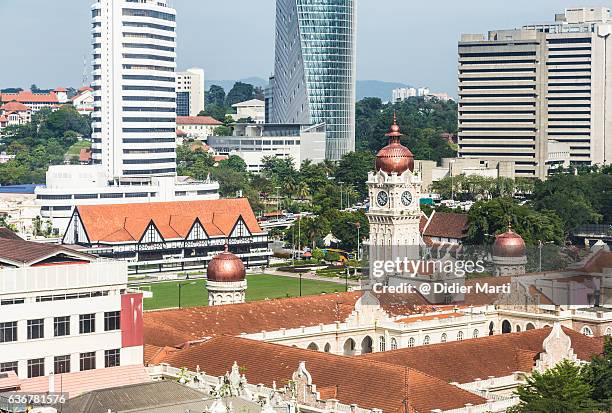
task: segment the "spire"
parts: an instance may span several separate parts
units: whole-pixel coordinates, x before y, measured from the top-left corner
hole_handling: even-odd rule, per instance
[[[397,118],[396,113],[394,110],[393,119],[393,123],[390,129],[390,131],[384,135],[390,138],[390,140],[389,138],[390,143],[399,143],[400,139],[402,135],[400,132],[400,128],[397,123]]]

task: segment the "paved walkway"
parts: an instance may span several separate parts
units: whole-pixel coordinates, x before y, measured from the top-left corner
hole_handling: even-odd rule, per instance
[[[302,273],[302,279],[305,279],[319,281],[330,282],[345,285],[346,281],[344,278],[329,277],[325,277],[316,275],[316,273],[311,271],[312,272]],[[263,271],[263,273],[273,275],[294,278],[300,278],[300,274],[296,273],[282,271],[272,268],[268,268]],[[349,279],[347,284],[350,286],[359,286],[361,282]]]

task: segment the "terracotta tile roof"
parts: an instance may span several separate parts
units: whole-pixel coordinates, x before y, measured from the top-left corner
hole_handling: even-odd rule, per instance
[[[29,107],[19,102],[14,101],[10,101],[2,106],[0,108],[1,109],[7,112],[22,112],[31,110]]]
[[[96,258],[92,255],[79,252],[60,246],[27,241],[20,239],[12,239],[0,238],[0,263],[6,263],[19,266],[24,265],[31,265],[42,260],[55,256],[65,254],[72,256],[72,260],[77,259],[87,259],[92,260]]]
[[[176,121],[177,125],[199,125],[218,126],[223,125],[223,123],[209,116],[178,116]]]
[[[226,306],[200,307],[144,312],[144,336],[146,344],[157,346],[179,346],[187,342],[200,340],[209,337],[258,333],[262,331],[275,331],[284,328],[298,328],[302,326],[315,326],[321,324],[331,324],[337,321],[344,321],[351,314],[361,293],[339,293],[314,296],[250,302]]]
[[[6,93],[0,94],[0,101],[5,102],[15,101],[23,103],[50,103],[48,104],[56,103],[57,105],[58,101],[57,97],[54,92],[47,94],[41,94],[33,93],[30,91],[22,91],[18,93]]]
[[[66,92],[69,91],[65,88],[61,87],[56,87],[58,88],[54,89],[54,92]]]
[[[452,213],[436,212],[434,211],[430,217],[427,225],[424,230],[423,234],[424,236],[435,237],[453,238],[460,239],[465,238],[468,224],[468,215],[464,214]]]
[[[6,116],[2,115],[0,115],[0,123],[4,123],[8,122],[8,118]]]
[[[176,131],[177,138],[178,137],[183,137],[187,136],[187,133],[182,130],[177,128]]]
[[[285,386],[292,377],[293,372],[297,370],[300,362],[305,362],[305,367],[312,376],[312,383],[323,390],[321,396],[332,396],[341,402],[347,404],[355,404],[364,408],[379,408],[388,413],[413,412],[429,412],[434,409],[441,409],[445,410],[463,407],[466,403],[479,404],[486,403],[485,399],[451,385],[442,380],[410,368],[359,358],[342,356],[239,338],[226,336],[212,339],[171,354],[163,361],[175,367],[186,367],[191,370],[196,370],[198,364],[206,374],[221,376],[230,370],[234,360],[245,372],[245,376],[250,383],[261,383],[267,386]]]
[[[604,251],[603,249],[597,252],[586,262],[584,266],[581,270],[591,273],[601,273],[606,268],[612,268],[612,252],[608,251]]]
[[[0,227],[0,239],[2,239],[23,240],[21,237],[14,232],[8,228],[4,227]]]
[[[198,218],[209,236],[229,235],[240,216],[252,234],[264,232],[259,225],[247,199],[240,199],[230,199],[195,201],[183,201],[129,204],[121,204],[78,206],[77,210],[91,243],[104,242],[130,242],[140,240],[144,232],[152,221],[165,239],[186,238],[193,224]]]
[[[538,355],[542,350],[542,344],[544,340],[551,332],[551,328],[543,328],[523,332],[490,336],[479,338],[402,349],[359,356],[367,359],[400,365],[418,370],[448,382],[468,383],[478,378],[485,379],[489,376],[501,377],[509,375],[516,371],[530,372]],[[590,360],[594,355],[599,354],[604,350],[601,340],[585,336],[571,329],[563,328],[564,332],[571,338],[572,347],[580,360]]]

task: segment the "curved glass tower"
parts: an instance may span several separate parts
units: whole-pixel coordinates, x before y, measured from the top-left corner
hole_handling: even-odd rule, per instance
[[[297,123],[310,124],[327,123],[326,159],[338,160],[347,152],[354,151],[355,143],[355,125],[356,7],[356,0],[277,0],[275,73],[271,81],[272,99],[269,120],[274,123]]]

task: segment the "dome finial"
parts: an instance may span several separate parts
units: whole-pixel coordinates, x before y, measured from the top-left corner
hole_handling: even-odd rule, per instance
[[[393,119],[393,123],[391,127],[389,132],[384,135],[390,138],[390,143],[397,142],[399,143],[399,139],[402,135],[400,132],[400,128],[398,124],[397,123],[397,116],[395,111],[394,110]]]
[[[227,252],[225,253],[229,252],[229,246],[227,242],[224,245],[224,252]]]

